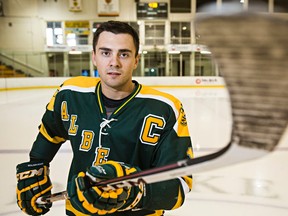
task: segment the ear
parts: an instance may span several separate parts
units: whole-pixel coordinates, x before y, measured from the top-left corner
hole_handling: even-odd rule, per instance
[[[96,55],[94,51],[92,49],[92,61],[94,66],[97,67],[96,60]]]
[[[138,65],[140,57],[140,54],[138,54],[135,59],[134,69],[136,69]]]

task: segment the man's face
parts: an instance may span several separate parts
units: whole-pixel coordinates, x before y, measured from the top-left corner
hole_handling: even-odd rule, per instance
[[[128,34],[112,34],[114,33],[104,31],[100,35],[97,44],[93,53],[93,62],[95,66],[96,66],[102,81],[102,88],[110,88],[118,90],[125,90],[127,87],[127,85],[131,85],[133,70],[137,68],[138,62],[138,54],[136,58],[135,55],[136,50],[132,36]]]

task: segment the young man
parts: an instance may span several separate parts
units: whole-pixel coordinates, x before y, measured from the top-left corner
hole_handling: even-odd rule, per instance
[[[192,186],[192,176],[187,176],[157,183],[124,188],[115,190],[105,191],[92,185],[97,181],[128,175],[135,172],[169,164],[188,157],[192,157],[192,145],[188,130],[185,113],[179,100],[170,95],[142,85],[132,79],[133,70],[137,67],[139,59],[139,39],[135,30],[126,23],[115,21],[110,21],[102,24],[94,34],[93,43],[93,62],[99,72],[100,78],[75,77],[67,80],[60,86],[48,104],[39,129],[39,133],[30,152],[30,161],[17,165],[17,203],[24,212],[30,215],[41,215],[48,212],[52,204],[40,205],[35,203],[37,198],[51,193],[52,185],[49,178],[49,164],[61,146],[66,140],[70,141],[73,152],[73,158],[69,174],[67,188],[69,198],[66,202],[66,214],[79,216],[92,215],[153,215],[157,216],[164,215],[164,210],[176,209],[184,203],[185,193],[190,191]]]

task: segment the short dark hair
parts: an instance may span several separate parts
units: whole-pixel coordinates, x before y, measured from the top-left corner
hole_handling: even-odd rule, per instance
[[[120,34],[120,33],[132,35],[134,43],[136,50],[135,57],[137,57],[139,50],[139,38],[138,34],[133,27],[128,24],[128,23],[117,21],[106,21],[108,22],[101,23],[101,24],[97,29],[94,34],[93,39],[93,50],[95,53],[95,48],[98,42],[99,37],[102,32],[104,31],[111,32],[115,34]]]

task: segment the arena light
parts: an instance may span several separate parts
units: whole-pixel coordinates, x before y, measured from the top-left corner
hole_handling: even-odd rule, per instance
[[[83,52],[75,50],[71,50],[70,52],[69,50],[69,54],[75,55],[79,54],[83,54],[81,53]]]
[[[174,50],[170,50],[172,51],[168,51],[168,54],[180,54],[180,51]]]
[[[207,50],[201,50],[200,53],[204,55],[208,55],[212,53],[211,52]]]
[[[150,2],[152,3],[148,3],[148,6],[151,8],[158,8],[158,3],[156,2]]]

